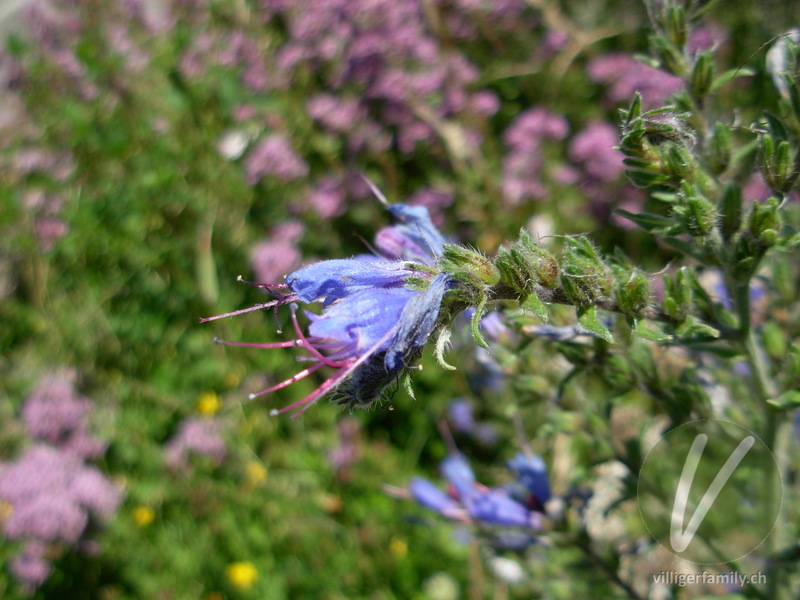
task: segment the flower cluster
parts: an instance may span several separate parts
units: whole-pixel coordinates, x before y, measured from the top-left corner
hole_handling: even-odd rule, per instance
[[[289,221],[272,229],[266,239],[258,243],[251,251],[251,263],[253,271],[260,281],[273,281],[285,274],[295,269],[301,264],[302,258],[296,244],[302,236],[304,228],[301,223],[294,221]]]
[[[10,564],[11,571],[17,579],[30,588],[38,587],[50,574],[48,557],[52,557],[51,545],[59,543],[73,545],[81,541],[91,520],[111,518],[122,499],[122,491],[98,469],[85,462],[87,458],[97,458],[105,452],[105,445],[88,433],[87,414],[91,408],[91,402],[77,393],[69,380],[64,377],[45,377],[28,399],[22,409],[22,419],[35,443],[13,462],[0,463],[0,505],[3,509],[0,519],[6,538],[25,541],[22,551]]]
[[[627,101],[634,93],[639,92],[649,108],[663,105],[667,98],[680,90],[683,86],[683,81],[679,78],[663,71],[649,66],[627,54],[621,53],[612,53],[593,60],[588,67],[588,73],[591,79],[600,84],[608,86],[607,94],[610,100],[615,103]]]
[[[92,401],[78,393],[67,376],[48,376],[43,378],[27,399],[22,409],[22,419],[33,438],[72,453],[84,459],[92,459],[100,457],[105,451],[106,445],[89,432],[88,416],[92,408]]]
[[[171,468],[180,468],[186,466],[190,454],[196,454],[209,457],[218,462],[222,461],[226,453],[225,443],[220,434],[221,424],[218,420],[211,418],[188,418],[181,423],[178,432],[167,443],[165,447],[165,461]]]
[[[541,179],[541,172],[545,164],[545,159],[542,147],[547,140],[560,140],[566,137],[568,132],[568,124],[565,118],[550,112],[543,108],[534,108],[519,115],[511,124],[503,135],[503,140],[508,150],[503,163],[503,191],[505,204],[510,207],[517,206],[527,199],[543,197],[546,191],[545,186]]]
[[[300,409],[297,415],[328,393],[334,393],[337,401],[350,407],[369,407],[381,398],[385,388],[398,379],[419,359],[422,349],[437,326],[442,324],[440,309],[446,293],[457,286],[453,276],[437,268],[437,258],[443,254],[445,240],[433,224],[425,207],[398,204],[389,206],[390,212],[403,223],[380,231],[374,243],[379,254],[319,262],[289,274],[283,284],[257,284],[283,294],[277,300],[255,308],[274,307],[290,303],[292,322],[297,338],[286,342],[255,344],[216,341],[221,343],[266,348],[302,347],[308,354],[301,359],[312,364],[294,376],[250,396],[254,398],[284,388],[324,367],[331,367],[336,371],[308,396],[274,413]],[[307,313],[310,323],[307,334],[303,332],[297,318],[298,302],[323,304],[322,314]],[[221,317],[247,312],[239,311]]]

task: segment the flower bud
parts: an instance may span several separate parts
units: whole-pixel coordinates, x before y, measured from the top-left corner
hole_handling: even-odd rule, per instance
[[[595,249],[586,238],[568,238],[567,247],[562,256],[560,280],[565,293],[572,303],[579,307],[591,305],[597,298],[609,294],[611,290],[611,278],[609,270],[600,258]]]
[[[686,42],[688,27],[686,11],[684,7],[679,5],[669,5],[666,10],[666,28],[669,39],[673,44],[679,48],[683,48]]]
[[[696,97],[701,98],[705,97],[709,93],[713,80],[714,70],[713,59],[711,53],[707,51],[703,51],[697,57],[694,65],[690,83],[692,92]]]
[[[681,203],[674,207],[673,212],[679,219],[687,232],[693,236],[704,236],[710,234],[715,225],[717,216],[717,208],[694,187],[688,184],[684,183],[681,195]]]
[[[638,271],[623,272],[617,274],[617,281],[614,292],[615,300],[617,305],[622,312],[631,317],[635,317],[643,310],[647,307],[650,301],[650,283],[646,275]]]
[[[765,248],[770,247],[775,244],[779,232],[782,227],[782,220],[779,208],[779,201],[775,198],[771,198],[762,203],[755,202],[748,217],[747,227],[749,236],[758,243]]]
[[[665,276],[664,281],[665,285],[663,307],[665,312],[676,321],[683,322],[690,313],[693,303],[693,291],[694,271],[687,267],[683,267],[677,271],[674,277]]]
[[[537,244],[530,234],[522,229],[519,239],[508,247],[501,248],[495,260],[496,265],[500,272],[501,281],[516,291],[524,298],[532,294],[534,285],[540,285],[547,288],[555,288],[558,283],[558,263],[551,253]]]
[[[732,154],[732,137],[731,128],[727,125],[719,121],[714,124],[710,145],[710,149],[708,163],[713,172],[717,173],[721,173],[729,167]]]
[[[450,274],[460,281],[481,288],[497,284],[500,280],[500,273],[494,263],[480,253],[455,244],[444,244],[439,264],[442,270]]]
[[[739,229],[741,225],[742,215],[742,197],[741,188],[737,185],[729,184],[724,189],[722,193],[720,212],[720,220],[719,224],[723,238],[727,241],[731,240],[733,236]]]
[[[666,70],[682,78],[686,72],[686,62],[680,46],[676,45],[673,41],[660,36],[650,36],[650,44],[654,51],[660,58]]]
[[[774,191],[787,193],[794,180],[794,158],[789,142],[785,140],[776,141],[772,135],[766,134],[762,136],[761,150],[763,163],[762,168],[766,182]]]
[[[687,179],[693,179],[697,173],[696,162],[689,151],[695,140],[694,132],[685,124],[685,115],[676,112],[671,108],[664,108],[640,114],[640,99],[637,95],[631,107],[624,113],[625,121],[622,137],[619,148],[625,156],[626,174],[635,185],[646,188]]]
[[[694,180],[695,173],[697,165],[695,160],[686,146],[673,143],[663,143],[658,149],[666,172],[675,182],[686,180]]]

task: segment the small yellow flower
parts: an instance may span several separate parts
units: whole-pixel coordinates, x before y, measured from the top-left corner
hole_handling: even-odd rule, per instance
[[[5,501],[0,501],[0,524],[2,524],[13,516],[14,510],[13,505]]]
[[[226,569],[226,575],[229,581],[237,588],[245,590],[253,586],[258,579],[258,573],[253,564],[247,561],[231,563]]]
[[[150,508],[145,506],[137,506],[133,511],[133,518],[135,523],[140,527],[144,527],[150,524],[154,519],[155,515],[154,511]]]
[[[233,388],[237,387],[239,384],[241,379],[240,375],[234,372],[229,372],[225,377],[224,381],[226,386]]]
[[[268,476],[267,470],[259,461],[249,461],[246,466],[246,471],[248,482],[252,485],[257,485],[266,481]]]
[[[342,510],[343,506],[342,499],[335,495],[327,494],[320,498],[320,503],[321,507],[325,512],[330,513],[336,513]]]
[[[406,542],[400,539],[393,539],[390,543],[390,551],[394,556],[399,557],[404,557],[407,553],[408,548]]]
[[[197,399],[196,407],[199,412],[204,415],[213,415],[220,409],[221,403],[217,395],[213,392],[205,392]]]

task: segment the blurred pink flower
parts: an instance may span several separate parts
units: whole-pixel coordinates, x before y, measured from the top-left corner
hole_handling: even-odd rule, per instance
[[[623,154],[614,148],[619,142],[619,134],[617,128],[607,123],[598,122],[589,125],[575,135],[572,139],[569,146],[569,156],[571,160],[583,166],[589,176],[600,181],[612,181],[618,178],[624,171]]]
[[[746,201],[762,201],[768,199],[773,193],[765,181],[761,172],[755,172],[747,181],[743,187],[742,193],[743,197]]]
[[[302,257],[297,245],[304,231],[303,225],[295,221],[289,221],[273,229],[265,240],[257,244],[251,252],[251,264],[257,281],[268,283],[282,281],[283,277],[299,267],[302,262]]]
[[[75,389],[69,377],[65,375],[44,376],[23,405],[21,416],[31,436],[35,439],[47,442],[54,446],[71,452],[83,459],[97,458],[105,452],[106,447],[104,443],[90,434],[88,416],[93,407],[91,400],[79,394]]]
[[[225,443],[221,436],[221,424],[218,420],[211,418],[186,418],[180,425],[178,432],[165,444],[165,461],[171,468],[180,468],[185,467],[191,454],[196,454],[213,458],[216,462],[220,462],[224,459],[226,452]]]
[[[452,205],[454,198],[453,192],[431,188],[423,188],[415,193],[407,199],[406,203],[415,206],[423,206],[428,209],[429,214],[436,225],[441,226],[443,219],[442,210]]]
[[[121,490],[94,467],[85,464],[80,457],[46,445],[34,445],[13,463],[3,465],[0,474],[0,497],[12,504],[13,512],[5,524],[5,534],[10,538],[30,538],[46,542],[61,540],[70,543],[76,542],[83,532],[90,516],[109,517],[116,511],[122,498]]]
[[[309,193],[304,202],[317,213],[321,218],[328,219],[341,215],[345,211],[346,203],[346,183],[334,176],[328,176],[321,179]]]
[[[273,177],[280,181],[289,181],[303,177],[308,174],[308,165],[293,149],[288,139],[279,134],[272,134],[262,138],[248,154],[245,160],[246,179],[249,185],[254,185],[267,176]]]
[[[29,592],[40,586],[48,577],[51,569],[50,564],[46,559],[47,544],[37,540],[29,540],[25,545],[22,553],[13,558],[9,565],[9,569],[13,576],[27,587]]]
[[[544,165],[541,147],[546,140],[560,140],[567,136],[569,126],[565,118],[540,107],[536,107],[521,114],[512,122],[503,134],[503,140],[508,150],[503,162],[503,178],[502,187],[505,205],[509,207],[518,206],[524,199],[539,198],[545,194],[545,188],[541,180],[541,171]]]
[[[643,104],[646,108],[654,108],[662,106],[666,101],[668,97],[678,92],[684,84],[680,78],[655,68],[649,66],[624,53],[612,53],[592,60],[588,66],[588,73],[591,79],[600,84],[607,86],[606,93],[609,99],[615,102],[630,102],[637,91],[641,93]]]

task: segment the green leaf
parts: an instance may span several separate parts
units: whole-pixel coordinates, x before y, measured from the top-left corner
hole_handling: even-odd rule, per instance
[[[781,247],[787,248],[791,248],[795,246],[800,245],[800,232],[797,232],[780,241],[779,243]]]
[[[751,76],[755,75],[755,70],[741,67],[736,69],[732,69],[724,72],[715,78],[711,84],[709,92],[712,93],[718,89],[718,88],[732,80],[740,77]]]
[[[678,201],[678,194],[671,192],[659,192],[661,191],[651,193],[651,197],[656,200],[666,203],[673,204]]]
[[[549,315],[546,306],[542,301],[535,293],[531,293],[521,302],[520,307],[527,311],[533,312],[542,322],[547,323],[549,320]]]
[[[776,398],[768,400],[767,403],[781,410],[792,410],[800,408],[800,391],[796,390],[789,390]]]
[[[481,293],[478,303],[473,313],[470,325],[471,334],[473,339],[476,344],[483,348],[489,348],[488,344],[485,340],[480,331],[480,321],[483,316],[484,311],[487,301],[486,295]]]
[[[679,224],[674,218],[652,213],[633,213],[623,209],[614,209],[613,213],[628,219],[633,222],[638,226],[646,231],[651,232],[657,229],[673,227]]]
[[[402,377],[401,384],[404,389],[412,400],[416,400],[415,394],[412,387],[411,382],[411,377],[410,372],[407,371]]]
[[[614,339],[609,329],[598,318],[596,306],[590,306],[578,309],[578,320],[582,326],[591,332],[597,335],[602,339],[609,343],[614,343]]]
[[[707,263],[709,259],[702,251],[702,250],[691,243],[674,237],[664,237],[663,241],[673,247],[687,255],[703,263]]]
[[[447,327],[442,327],[439,331],[436,342],[434,352],[435,359],[442,369],[453,371],[458,369],[444,360],[444,355],[451,338],[451,330]]]
[[[730,161],[730,166],[734,167],[750,157],[758,148],[758,140],[755,139],[741,147],[732,154]]]
[[[649,341],[658,342],[670,342],[674,337],[657,330],[649,328],[646,322],[642,320],[637,320],[635,325],[634,330],[638,336]]]
[[[698,337],[708,341],[719,338],[721,333],[715,328],[709,325],[696,320],[693,316],[688,316],[677,329],[676,332],[682,337]]]

